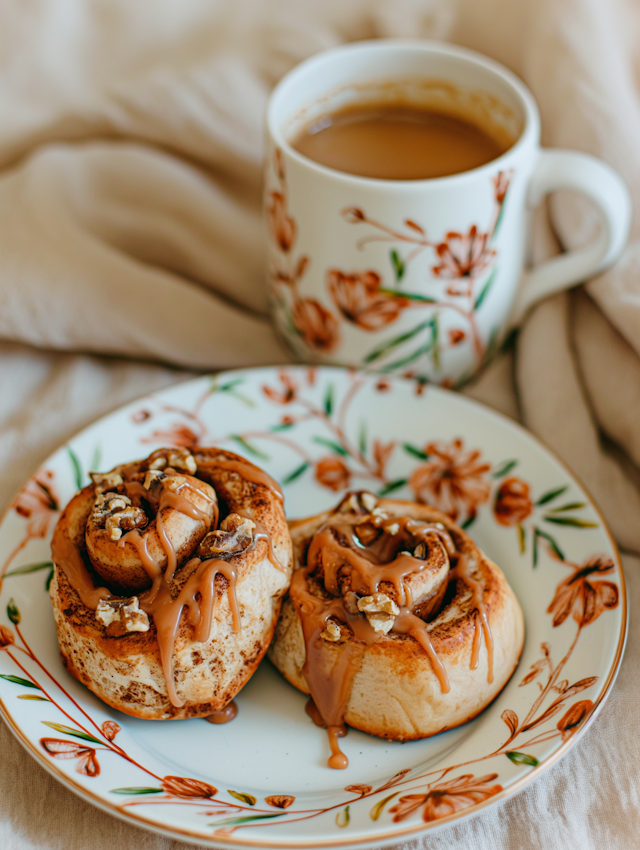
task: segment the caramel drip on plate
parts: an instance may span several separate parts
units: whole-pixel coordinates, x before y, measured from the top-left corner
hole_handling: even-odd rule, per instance
[[[447,529],[440,524],[427,523],[407,517],[364,516],[351,521],[342,515],[331,519],[315,533],[307,552],[307,566],[294,572],[290,594],[302,625],[306,651],[305,663],[302,671],[312,697],[305,708],[316,724],[327,728],[331,750],[329,766],[340,769],[348,766],[348,759],[339,749],[338,738],[346,734],[344,719],[355,677],[359,671],[365,647],[379,640],[384,635],[374,630],[364,614],[353,607],[353,596],[348,607],[343,594],[374,595],[385,582],[395,587],[400,610],[392,625],[391,633],[411,635],[425,651],[443,694],[450,691],[447,672],[433,645],[427,623],[413,611],[413,599],[407,579],[432,567],[428,558],[420,558],[405,550],[424,544],[429,553],[434,545],[444,553],[449,566],[454,559],[455,569],[449,569],[445,578],[433,577],[437,584],[421,604],[426,607],[423,616],[436,614],[443,601],[449,581],[458,577],[471,588],[477,614],[471,663],[472,670],[478,666],[480,623],[484,632],[489,658],[488,682],[493,682],[493,644],[484,602],[484,585],[471,575],[468,558],[457,550]],[[347,626],[353,634],[351,638],[341,629],[339,640],[331,641],[321,637],[330,620]]]
[[[213,724],[219,725],[220,724],[224,724],[233,720],[237,716],[238,710],[237,704],[232,699],[222,710],[216,711],[204,718],[207,721]]]
[[[112,599],[113,595],[106,587],[96,587],[95,583],[85,564],[82,554],[78,546],[65,536],[57,525],[54,531],[51,546],[52,558],[55,563],[62,568],[69,582],[80,598],[82,604],[91,609],[95,609],[101,599]]]

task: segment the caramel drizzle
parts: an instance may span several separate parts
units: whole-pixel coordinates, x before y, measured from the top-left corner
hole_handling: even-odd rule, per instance
[[[427,561],[403,552],[390,559],[389,538],[401,534],[415,541],[438,543],[450,558],[457,557],[456,567],[432,595],[436,603],[441,602],[449,580],[459,577],[471,588],[476,615],[471,669],[478,668],[480,624],[484,633],[488,656],[488,681],[493,682],[493,641],[484,603],[484,586],[471,576],[466,555],[457,551],[450,535],[442,525],[426,523],[406,517],[373,517],[365,521],[385,533],[381,547],[363,546],[352,523],[327,523],[313,537],[307,553],[307,567],[294,572],[290,594],[302,625],[306,650],[305,664],[302,671],[311,694],[307,709],[314,722],[327,728],[332,755],[328,763],[331,768],[345,768],[349,760],[340,750],[337,739],[347,733],[344,719],[352,688],[365,647],[381,638],[369,624],[363,613],[352,614],[346,609],[340,588],[340,579],[344,580],[346,566],[351,591],[368,594],[376,593],[383,582],[391,582],[396,589],[400,610],[391,631],[412,636],[426,652],[443,694],[449,693],[450,687],[446,670],[435,650],[425,621],[413,613],[411,592],[404,580],[411,574],[421,572],[429,566]],[[320,636],[330,618],[349,625],[355,638],[331,647]],[[333,595],[329,599],[316,596],[309,591],[308,580],[318,566],[322,568],[325,588]]]
[[[216,711],[204,718],[206,721],[217,725],[224,724],[233,720],[237,716],[238,710],[237,704],[232,699],[222,710]]]
[[[71,540],[63,534],[58,524],[56,525],[51,544],[52,558],[54,562],[62,568],[70,584],[78,595],[83,605],[90,609],[96,609],[100,600],[115,598],[106,587],[96,587],[95,583],[86,566],[79,547]]]

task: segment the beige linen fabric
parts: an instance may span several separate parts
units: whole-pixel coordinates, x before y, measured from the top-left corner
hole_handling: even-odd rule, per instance
[[[24,478],[61,442],[86,423],[120,403],[189,375],[184,371],[287,361],[267,322],[263,270],[264,233],[259,214],[263,112],[270,87],[290,67],[317,50],[349,40],[385,36],[444,38],[482,51],[507,64],[530,85],[541,106],[544,144],[576,148],[602,156],[623,174],[640,211],[640,0],[322,0],[26,0],[1,0],[0,5],[0,503],[4,506]],[[640,553],[640,215],[635,214],[630,243],[620,263],[580,292],[554,297],[531,313],[515,345],[464,391],[521,420],[571,465],[599,501],[622,547]],[[637,712],[640,630],[632,620],[629,645],[619,680],[598,721],[567,757],[522,793],[472,820],[402,846],[448,848],[634,848],[640,834],[640,741]],[[0,723],[0,848],[166,850],[186,846],[125,825],[77,799],[37,766]],[[541,214],[533,252],[539,258],[590,238],[599,224],[590,207],[572,197],[558,197]],[[626,557],[632,611],[640,605],[640,559]]]

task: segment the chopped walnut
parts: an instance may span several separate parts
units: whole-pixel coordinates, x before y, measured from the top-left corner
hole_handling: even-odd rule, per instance
[[[427,558],[428,548],[425,542],[421,542],[414,548],[413,556],[417,558],[423,559]]]
[[[400,529],[400,525],[397,523],[393,523],[390,525],[385,527],[385,531],[389,534],[393,536],[397,534],[398,533]]]
[[[368,512],[372,512],[375,508],[377,504],[377,499],[372,493],[368,492],[362,492],[360,495],[360,500],[363,506]]]
[[[109,636],[120,636],[129,632],[147,632],[150,626],[148,615],[143,611],[139,609],[139,598],[135,596],[127,599],[100,600],[96,609],[96,618],[106,629]]]
[[[186,471],[193,476],[197,470],[196,462],[191,452],[184,448],[176,448],[169,451],[167,455],[168,465],[173,469]]]
[[[115,490],[119,485],[123,484],[123,478],[119,473],[115,472],[102,473],[90,472],[90,476],[92,480],[96,494],[99,495],[111,490]]]
[[[105,527],[106,519],[113,513],[124,509],[131,505],[131,501],[127,496],[112,492],[99,493],[95,500],[91,516],[91,521],[99,527]]]
[[[320,635],[320,637],[329,642],[338,642],[341,638],[341,630],[339,625],[335,622],[329,619],[326,623],[326,627]]]
[[[166,477],[163,472],[159,470],[155,469],[151,470],[151,469],[146,472],[145,477],[143,483],[144,488],[148,490],[152,487],[153,483],[160,481]]]
[[[109,515],[105,522],[105,528],[112,540],[119,540],[122,536],[123,531],[130,531],[136,528],[141,528],[146,526],[148,522],[146,514],[141,508],[123,505],[123,508]]]
[[[358,600],[358,610],[365,614],[369,623],[374,631],[386,634],[392,629],[396,617],[400,611],[398,606],[390,597],[383,593],[377,592],[372,595],[363,597]]]
[[[207,534],[200,544],[197,553],[201,559],[228,557],[239,554],[248,548],[254,540],[255,523],[250,519],[233,513],[227,516],[220,524],[220,528]]]
[[[356,593],[352,591],[348,591],[348,592],[344,594],[343,600],[344,606],[348,613],[353,614],[357,614],[359,611],[358,604],[359,598]]]
[[[167,465],[167,457],[158,457],[149,463],[148,468],[151,470],[163,470]]]

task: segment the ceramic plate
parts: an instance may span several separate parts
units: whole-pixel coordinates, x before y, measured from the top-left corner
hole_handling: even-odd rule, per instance
[[[115,815],[166,834],[206,845],[292,848],[365,846],[387,843],[467,817],[519,790],[567,750],[596,716],[615,677],[622,654],[626,628],[626,590],[616,548],[597,508],[571,474],[523,429],[486,408],[453,393],[409,380],[372,377],[344,370],[294,367],[230,372],[181,384],[132,404],[93,424],[56,452],[27,483],[11,505],[0,526],[0,555],[4,576],[0,597],[0,697],[3,716],[24,747],[54,776],[84,798]],[[162,446],[223,445],[259,463],[282,483],[289,517],[300,517],[333,506],[348,486],[431,502],[455,517],[505,572],[525,612],[526,641],[520,665],[501,695],[474,721],[428,740],[398,744],[351,730],[343,743],[351,765],[344,772],[327,768],[327,734],[313,725],[304,710],[305,697],[285,682],[266,660],[237,698],[239,716],[229,725],[215,726],[198,719],[162,723],[132,719],[105,706],[66,672],[60,660],[47,587],[51,574],[49,540],[60,509],[88,479],[86,472],[141,457]]]

